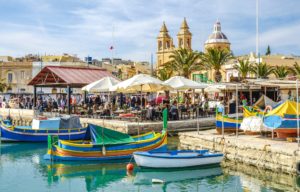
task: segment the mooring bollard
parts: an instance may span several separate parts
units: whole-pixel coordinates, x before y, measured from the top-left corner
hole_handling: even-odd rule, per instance
[[[300,174],[300,162],[299,160],[296,164],[296,171],[299,176]]]

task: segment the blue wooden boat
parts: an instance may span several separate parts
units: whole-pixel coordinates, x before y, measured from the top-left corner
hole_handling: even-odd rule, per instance
[[[27,142],[47,142],[48,135],[55,135],[64,140],[75,140],[82,139],[85,135],[87,128],[83,128],[81,125],[78,117],[66,117],[61,118],[39,119],[34,119],[32,126],[13,126],[10,120],[2,120],[0,125],[1,131],[1,140],[4,141]]]
[[[159,152],[157,151],[139,152],[135,152],[133,153],[134,159],[137,165],[142,167],[155,168],[181,168],[199,166],[210,165],[215,164],[219,164],[223,158],[223,154],[210,152],[209,150],[198,150],[194,151],[188,150],[178,151],[174,150],[174,151]]]

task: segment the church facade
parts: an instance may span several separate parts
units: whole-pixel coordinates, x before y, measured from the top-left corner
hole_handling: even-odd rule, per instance
[[[156,68],[158,69],[163,68],[164,64],[170,61],[170,55],[172,55],[173,51],[182,48],[193,50],[192,47],[192,34],[189,29],[186,19],[184,19],[177,35],[177,46],[174,45],[173,39],[170,34],[164,21],[157,38],[157,59]],[[204,51],[210,48],[225,49],[230,51],[230,43],[227,37],[221,30],[221,24],[218,20],[214,25],[213,31],[204,44]],[[202,81],[202,77],[207,78],[211,79],[210,75],[211,77],[212,72],[210,71],[200,72],[196,72],[192,76],[193,79],[197,81]]]

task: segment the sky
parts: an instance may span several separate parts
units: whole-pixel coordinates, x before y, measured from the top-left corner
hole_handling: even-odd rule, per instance
[[[0,0],[0,55],[10,55],[16,57],[31,53],[40,55],[49,54],[60,54],[64,53],[75,54],[81,58],[88,56],[99,59],[109,57],[128,59],[136,61],[151,61],[151,53],[155,57],[157,46],[156,38],[164,20],[173,39],[177,46],[177,34],[184,17],[186,17],[188,24],[193,35],[192,40],[192,46],[194,50],[203,51],[204,42],[212,31],[213,25],[217,19],[221,22],[222,30],[226,35],[231,43],[232,52],[236,55],[241,55],[255,52],[256,40],[256,0],[251,0]],[[267,46],[270,45],[272,54],[300,55],[300,15],[299,10],[300,0],[259,0],[259,47],[261,54],[265,53]],[[113,52],[108,48],[114,47]]]

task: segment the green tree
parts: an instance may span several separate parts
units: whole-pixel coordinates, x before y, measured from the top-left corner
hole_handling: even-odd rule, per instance
[[[171,78],[173,73],[172,72],[168,66],[164,66],[164,68],[158,69],[156,73],[156,77],[161,80],[164,81],[170,78]]]
[[[7,88],[7,83],[6,85],[5,79],[0,79],[0,92],[4,92],[5,88]]]
[[[183,76],[187,78],[189,78],[192,73],[192,72],[197,71],[203,69],[202,64],[201,66],[200,59],[201,53],[199,53],[199,52],[181,48],[172,52],[172,53],[170,56],[171,62],[170,60],[167,64],[170,68],[171,70],[176,71],[177,74]]]
[[[250,72],[251,72],[253,67],[251,63],[250,64],[249,60],[238,60],[238,64],[236,64],[234,65],[234,69],[236,69],[239,73],[242,79],[245,79]]]
[[[214,78],[216,82],[220,82],[222,79],[222,75],[220,71],[222,66],[229,60],[233,58],[232,53],[226,50],[212,49],[208,49],[206,53],[202,55],[202,61],[208,70],[209,69],[214,69]]]
[[[296,61],[293,66],[294,67],[292,67],[289,69],[294,75],[299,76],[300,76],[300,67],[298,63]]]
[[[266,51],[266,54],[264,55],[271,55],[271,50],[269,44]]]
[[[276,67],[273,72],[276,77],[280,79],[284,79],[289,74],[289,70],[284,66],[276,66]]]
[[[257,75],[255,76],[258,78],[267,79],[269,75],[273,73],[274,69],[273,67],[269,66],[265,63],[256,63],[253,68],[252,71],[252,72]]]

